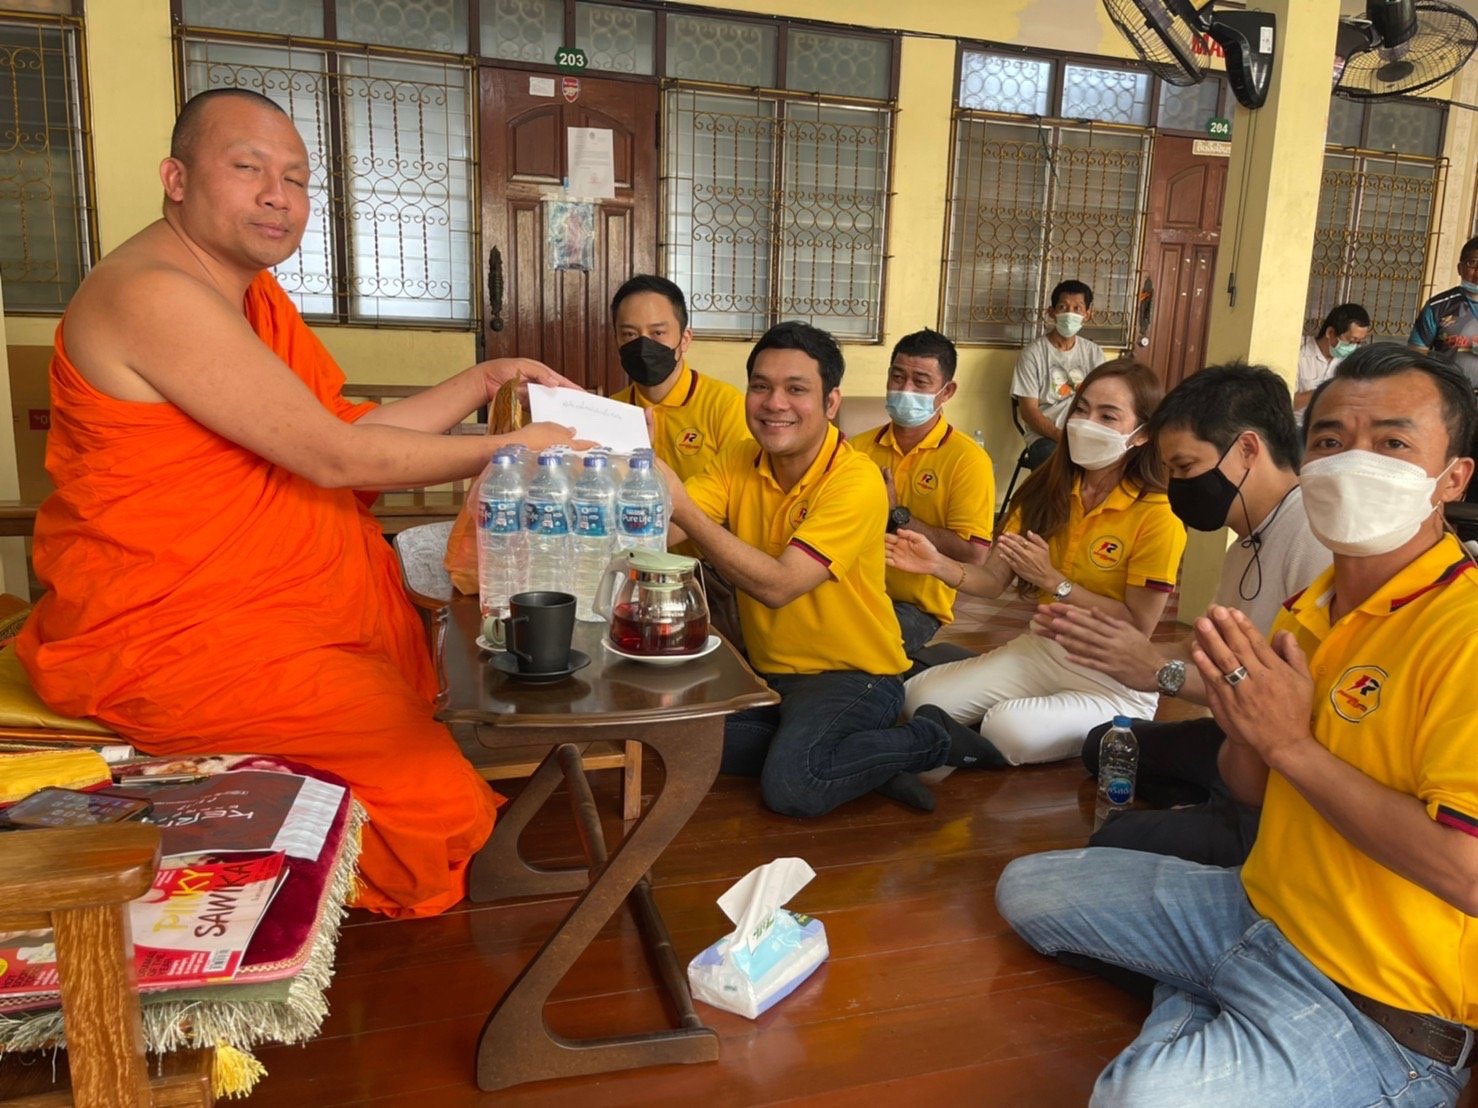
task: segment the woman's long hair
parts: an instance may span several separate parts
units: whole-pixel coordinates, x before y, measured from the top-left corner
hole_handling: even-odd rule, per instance
[[[1015,511],[1021,514],[1020,532],[1032,531],[1048,542],[1070,519],[1072,490],[1075,480],[1085,472],[1082,467],[1071,461],[1065,432],[1047,462],[1037,468],[1015,493],[998,533]],[[1096,381],[1112,377],[1122,378],[1132,391],[1136,425],[1143,429],[1164,395],[1164,390],[1156,374],[1148,367],[1129,358],[1119,358],[1101,364],[1086,375],[1074,396],[1072,411],[1083,392]],[[1166,487],[1165,470],[1152,440],[1128,450],[1123,461],[1123,479],[1135,486],[1137,499],[1152,491],[1163,491]]]

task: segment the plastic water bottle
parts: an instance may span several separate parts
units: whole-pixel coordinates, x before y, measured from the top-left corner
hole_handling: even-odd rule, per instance
[[[585,457],[581,476],[574,486],[572,501],[574,532],[576,615],[581,620],[598,621],[603,618],[593,611],[592,602],[602,575],[614,553],[616,541],[616,486],[608,455],[593,451]]]
[[[668,496],[665,484],[655,469],[651,451],[638,451],[630,457],[626,479],[620,485],[617,497],[617,510],[619,534],[618,548],[644,548],[664,552],[667,547]]]
[[[483,616],[506,613],[510,595],[526,590],[528,573],[527,537],[523,529],[523,519],[525,491],[521,463],[513,452],[500,452],[494,456],[480,487],[478,509],[478,561],[480,606]]]
[[[524,498],[524,528],[527,533],[530,590],[568,591],[573,569],[573,554],[571,516],[571,491],[561,458],[556,452],[545,452],[538,457],[538,472],[529,485]]]
[[[1137,740],[1131,728],[1131,720],[1125,716],[1115,716],[1112,727],[1102,736],[1099,754],[1099,765],[1097,799],[1095,809],[1095,830],[1100,829],[1110,815],[1128,808],[1134,797],[1139,753]]]
[[[972,432],[973,441],[984,451],[986,449],[986,438],[983,430],[978,428]]]

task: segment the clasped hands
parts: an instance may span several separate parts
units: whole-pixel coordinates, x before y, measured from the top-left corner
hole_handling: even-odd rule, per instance
[[[1205,685],[1209,705],[1216,719],[1228,736],[1252,748],[1271,768],[1278,768],[1278,760],[1304,743],[1314,741],[1309,729],[1315,688],[1307,659],[1292,633],[1281,631],[1269,645],[1242,611],[1214,604],[1194,625],[1196,643],[1191,654]]]

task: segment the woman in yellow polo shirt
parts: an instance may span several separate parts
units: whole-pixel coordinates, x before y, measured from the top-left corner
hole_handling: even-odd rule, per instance
[[[1147,434],[1146,425],[1163,392],[1152,370],[1126,358],[1097,366],[1080,385],[1065,428],[1068,450],[1058,450],[1020,488],[984,565],[968,566],[943,557],[921,534],[906,530],[888,538],[888,564],[908,572],[933,574],[966,594],[999,597],[1015,579],[1022,595],[1093,608],[1131,622],[1148,635],[1153,631],[1173,590],[1187,535],[1167,503],[1164,468]],[[1061,759],[1078,754],[1086,730],[1114,715],[1152,717],[1157,696],[1134,690],[1091,668],[1076,663],[1056,642],[1027,632],[987,655],[931,668],[906,684],[905,711],[941,723],[961,745],[978,744],[982,750],[972,769]]]

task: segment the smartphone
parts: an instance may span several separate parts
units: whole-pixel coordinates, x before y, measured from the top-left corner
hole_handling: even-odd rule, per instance
[[[20,828],[59,827],[102,824],[141,818],[152,810],[151,801],[115,795],[46,786],[22,800],[0,814],[9,823]]]

